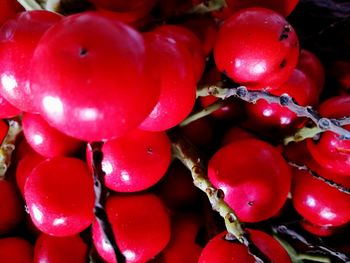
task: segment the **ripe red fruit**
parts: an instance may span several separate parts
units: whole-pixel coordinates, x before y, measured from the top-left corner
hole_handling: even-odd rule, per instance
[[[171,38],[175,41],[183,44],[188,50],[192,58],[192,65],[196,81],[199,81],[201,78],[204,70],[205,64],[205,55],[200,40],[189,30],[184,27],[175,25],[162,25],[156,28],[155,27],[155,32],[159,33],[164,36]]]
[[[251,117],[252,125],[261,129],[274,128],[282,130],[293,126],[292,124],[299,120],[296,114],[287,108],[282,106],[278,103],[270,103],[264,100],[259,100],[254,104],[250,103],[246,105],[247,114],[250,119]],[[294,69],[292,74],[288,80],[278,88],[270,92],[275,95],[280,96],[285,93],[293,97],[298,104],[304,106],[310,105],[311,106],[316,105],[319,98],[319,89],[316,87],[314,82],[302,71],[298,69]]]
[[[24,113],[22,118],[23,132],[27,141],[33,149],[41,155],[49,158],[59,156],[71,155],[77,152],[83,146],[83,142],[76,139],[72,137],[67,136],[51,126],[38,114]]]
[[[249,89],[276,89],[289,78],[297,62],[299,51],[298,39],[294,30],[288,22],[280,15],[271,10],[260,8],[249,8],[238,11],[225,21],[220,29],[214,51],[214,56],[216,64],[219,70],[225,73],[234,81],[241,85],[245,85]]]
[[[339,226],[348,223],[350,220],[350,213],[349,209],[343,209],[350,206],[350,197],[348,194],[341,192],[337,189],[328,185],[320,180],[313,178],[306,170],[294,170],[292,193],[292,200],[295,208],[305,219],[314,224],[322,226]]]
[[[23,8],[17,1],[9,0],[3,0],[1,1],[0,2],[0,26],[8,20],[16,15],[16,13],[18,13],[25,10]]]
[[[19,162],[16,169],[16,182],[19,189],[22,195],[24,195],[24,187],[27,179],[30,175],[33,169],[39,164],[46,159],[45,158],[45,157],[34,152],[32,153],[27,153]]]
[[[51,125],[67,135],[87,141],[99,141],[119,137],[137,127],[147,116],[155,106],[159,93],[159,87],[154,74],[150,72],[149,59],[142,36],[132,28],[120,22],[92,12],[86,12],[66,17],[47,31],[40,41],[33,57],[31,87],[34,93],[35,103],[40,109],[40,113]]]
[[[224,193],[224,199],[236,213],[241,221],[246,222],[255,222],[265,220],[273,216],[282,207],[285,202],[290,189],[291,179],[291,173],[290,168],[277,149],[265,142],[257,139],[248,139],[234,142],[223,147],[216,152],[209,162],[208,169],[208,177],[215,187],[220,188]],[[278,188],[274,187],[278,184]]]
[[[33,74],[29,66],[35,49],[42,35],[53,25],[62,19],[62,16],[52,12],[44,11],[32,11],[20,13],[13,19],[6,22],[0,30],[0,76],[1,80],[0,87],[0,93],[6,100],[22,111],[37,112],[36,105],[33,105],[33,95],[30,85],[30,75]]]
[[[159,198],[152,194],[135,194],[133,195],[119,195],[111,196],[107,199],[106,206],[106,210],[109,221],[111,223],[116,240],[118,246],[126,258],[126,262],[146,262],[163,250],[170,239],[170,220],[165,207]],[[114,253],[112,247],[105,242],[99,224],[95,221],[92,229],[93,237],[93,241],[100,256],[109,263],[116,262]]]
[[[26,240],[21,238],[13,237],[9,237],[5,238],[1,238],[0,241],[0,258],[2,263],[33,263],[33,246]]]
[[[8,132],[9,127],[7,123],[3,120],[0,120],[0,145],[1,145],[6,136]]]
[[[155,32],[151,32],[144,34],[145,40],[153,59],[152,66],[154,70],[160,77],[161,93],[158,103],[150,114],[140,126],[141,129],[153,131],[162,131],[174,127],[184,119],[190,112],[194,106],[196,95],[196,90],[195,77],[193,71],[192,58],[185,46],[172,39]]]
[[[171,160],[171,147],[170,142],[167,136],[164,132],[152,132],[136,130],[123,137],[105,142],[102,148],[103,157],[102,164],[102,168],[105,173],[104,181],[106,186],[111,189],[118,192],[132,192],[144,190],[152,186],[160,180],[166,172]],[[90,153],[88,158],[91,159]]]
[[[20,115],[21,111],[12,105],[0,95],[0,118],[10,118],[15,116]]]
[[[84,242],[80,236],[76,235],[65,237],[53,237],[42,233],[36,241],[34,249],[34,262],[37,263],[45,262],[56,263],[63,263],[61,262],[70,263],[86,263],[88,256],[88,246]]]
[[[332,171],[335,173],[350,176],[350,140],[343,140],[336,134],[327,130],[326,132],[320,134],[320,138],[315,141],[312,139],[307,139],[307,146],[312,156],[319,164],[327,169]],[[325,101],[320,105],[319,110],[320,114],[325,117],[332,118],[342,118],[350,115],[350,95],[344,95],[342,96],[333,97]],[[349,129],[349,124],[344,128]]]
[[[24,189],[25,200],[34,224],[44,233],[55,236],[67,236],[76,234],[82,231],[92,223],[93,217],[94,198],[93,181],[88,168],[85,163],[78,159],[65,157],[56,157],[42,162],[35,168],[27,179]]]
[[[1,235],[9,233],[23,219],[24,213],[24,204],[23,204],[19,193],[13,184],[9,182],[4,180],[0,180],[0,233]]]
[[[199,259],[198,263],[212,263],[216,262],[227,263],[252,263],[256,262],[253,256],[248,253],[248,249],[242,244],[238,243],[238,241],[229,241],[225,240],[225,236],[227,232],[224,232],[219,234],[209,241],[203,250]],[[250,235],[252,241],[272,262],[279,263],[290,263],[291,260],[288,254],[283,248],[277,241],[267,234],[261,231],[257,230],[248,229],[247,231]]]
[[[314,82],[317,89],[319,95],[321,93],[324,85],[325,77],[325,73],[324,68],[321,62],[318,57],[308,50],[302,49],[300,53],[298,62],[297,67],[300,70],[305,73],[306,76],[310,77],[310,79]]]

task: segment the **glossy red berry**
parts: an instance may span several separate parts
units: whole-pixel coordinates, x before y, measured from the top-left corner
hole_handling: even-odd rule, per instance
[[[27,153],[18,163],[16,170],[16,179],[17,185],[22,195],[24,195],[24,187],[27,179],[30,175],[33,169],[39,164],[47,158],[44,157],[34,152],[35,153]]]
[[[350,89],[350,62],[345,60],[340,60],[333,63],[331,70],[331,74],[334,76],[338,83],[341,89],[345,90],[346,91]]]
[[[286,107],[281,106],[279,103],[270,103],[265,100],[259,100],[254,104],[250,103],[246,105],[246,108],[248,117],[252,119],[253,125],[262,129],[272,128],[281,129],[281,130],[292,126],[298,119],[297,115]],[[278,88],[270,92],[275,95],[280,96],[283,94],[287,94],[293,98],[299,105],[306,106],[312,106],[317,104],[319,97],[319,90],[311,78],[307,76],[304,72],[298,69],[294,69],[292,74],[288,80]]]
[[[65,157],[56,157],[42,162],[35,168],[27,179],[24,190],[25,201],[34,224],[44,233],[55,236],[67,236],[77,234],[86,228],[92,223],[93,217],[94,198],[93,181],[89,170],[85,163],[78,159]]]
[[[227,263],[251,263],[256,262],[253,256],[248,253],[248,249],[242,244],[238,243],[238,241],[231,241],[225,240],[225,236],[227,232],[224,232],[219,234],[209,241],[203,250],[199,259],[198,263],[212,263],[216,262]],[[291,260],[288,254],[278,242],[278,241],[262,231],[250,229],[246,231],[250,234],[251,241],[269,258],[271,262],[278,263],[290,263]]]
[[[220,29],[214,51],[215,62],[219,70],[229,76],[234,81],[241,85],[245,85],[249,89],[276,89],[289,78],[297,62],[299,51],[299,46],[297,37],[295,32],[291,25],[280,15],[271,10],[263,8],[249,8],[238,11],[225,21]]]
[[[316,225],[306,220],[302,220],[300,223],[300,224],[304,230],[305,229],[308,232],[316,236],[320,237],[324,237],[331,236],[335,234],[340,230],[343,228],[341,227],[323,226]]]
[[[6,136],[8,132],[9,128],[8,124],[3,120],[0,120],[0,145],[1,145]]]
[[[323,66],[320,60],[316,55],[309,51],[304,49],[301,49],[297,66],[298,69],[305,73],[306,76],[310,77],[310,78],[315,84],[319,94],[322,92],[325,80],[325,71]]]
[[[146,262],[162,251],[170,239],[170,220],[165,207],[159,198],[152,194],[135,194],[133,195],[119,195],[111,196],[107,199],[106,206],[106,210],[109,221],[111,223],[116,240],[118,246],[126,258],[126,262]],[[99,225],[95,220],[92,228],[94,244],[100,256],[109,263],[116,262],[114,253],[112,247],[106,244]]]
[[[171,147],[170,142],[167,136],[164,132],[152,132],[136,130],[118,139],[107,141],[102,148],[103,157],[102,164],[102,168],[105,173],[104,181],[106,186],[111,189],[118,192],[132,192],[144,190],[156,184],[163,176],[167,170],[171,160]]]
[[[6,22],[3,26],[0,31],[0,92],[6,100],[22,111],[37,112],[36,105],[33,105],[33,94],[30,85],[30,75],[33,74],[30,65],[34,51],[42,35],[53,25],[62,19],[62,16],[52,12],[39,10],[41,11],[32,11],[20,13],[13,19]]]
[[[62,156],[71,155],[77,152],[83,146],[83,142],[72,137],[66,135],[51,126],[38,114],[24,113],[22,118],[23,132],[25,137],[27,141],[33,149],[41,155],[49,158],[58,156]]]
[[[350,211],[344,208],[350,206],[350,197],[348,194],[341,192],[337,189],[311,176],[308,171],[302,170],[295,170],[294,175],[292,191],[292,200],[295,208],[305,219],[314,224],[324,226],[339,226],[348,223],[350,220]]]
[[[11,118],[17,116],[21,114],[21,110],[15,107],[7,101],[4,97],[0,95],[0,118]]]
[[[307,146],[313,158],[322,166],[329,170],[331,170],[335,173],[350,176],[350,140],[343,140],[335,133],[327,131],[321,134],[319,140],[307,139]],[[350,96],[348,95],[333,97],[325,101],[320,105],[319,110],[320,114],[325,117],[332,118],[341,118],[349,116],[350,110]],[[346,129],[349,129],[349,126],[345,126]]]
[[[235,126],[226,131],[224,135],[221,143],[223,146],[226,145],[231,144],[229,143],[240,141],[246,139],[256,139],[257,137],[253,134],[239,127]]]
[[[209,162],[208,169],[208,177],[215,187],[220,188],[224,193],[224,199],[236,213],[240,220],[244,222],[255,222],[265,220],[271,217],[282,207],[285,202],[290,189],[291,179],[291,175],[290,168],[277,149],[265,142],[257,139],[245,139],[247,140],[237,141],[220,148],[214,155]],[[278,184],[278,188],[274,187]]]
[[[23,218],[24,214],[24,205],[20,197],[20,195],[16,188],[13,184],[9,182],[4,180],[0,180],[0,233],[1,235],[9,233],[12,230],[18,225]]]
[[[26,240],[21,238],[13,237],[8,237],[4,238],[0,238],[0,258],[2,263],[33,263],[33,246]]]
[[[88,258],[88,245],[84,243],[83,239],[80,236],[76,235],[65,237],[55,237],[44,234],[41,234],[36,241],[34,249],[34,263],[50,262],[51,263],[63,263],[61,262],[70,263],[85,263]]]
[[[151,32],[144,34],[145,40],[152,55],[153,61],[152,67],[156,73],[160,76],[161,94],[158,102],[150,114],[140,126],[141,129],[153,131],[162,131],[173,127],[180,123],[191,111],[194,105],[196,96],[196,89],[195,78],[193,70],[192,58],[188,51],[184,46],[172,39],[155,32]]]
[[[23,8],[19,3],[19,2],[11,0],[2,0],[0,3],[0,26],[8,20],[12,18],[18,13],[25,10]]]
[[[156,28],[155,27],[155,31],[167,37],[171,38],[177,42],[182,43],[188,50],[191,55],[192,59],[192,65],[196,81],[199,81],[201,78],[204,70],[205,64],[205,55],[200,41],[194,33],[184,27],[175,25],[162,25]]]
[[[36,106],[40,107],[40,113],[50,124],[62,132],[73,137],[89,141],[99,141],[119,137],[137,127],[147,116],[155,106],[159,93],[159,87],[154,74],[150,72],[151,68],[148,63],[150,58],[146,50],[142,36],[132,28],[120,22],[92,12],[86,12],[66,17],[47,31],[39,43],[33,57],[31,87],[34,93]]]

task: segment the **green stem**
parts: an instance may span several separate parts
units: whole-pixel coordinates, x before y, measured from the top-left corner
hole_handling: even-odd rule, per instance
[[[320,133],[325,132],[317,126],[315,126],[310,128],[308,127],[304,127],[300,129],[294,134],[285,138],[284,141],[284,145],[286,145],[290,143],[291,142],[299,142],[304,140],[308,138],[312,138],[316,135]]]
[[[226,1],[224,0],[204,0],[203,2],[195,6],[188,11],[188,13],[192,13],[201,14],[209,13],[215,11],[217,11],[227,6]]]
[[[59,8],[61,1],[62,0],[47,0],[45,5],[45,9],[49,11],[56,12],[60,11],[59,10]]]
[[[219,100],[205,108],[191,115],[179,124],[180,128],[181,127],[185,126],[199,119],[207,116],[219,109],[225,104],[225,101],[221,100]]]
[[[17,0],[23,7],[26,11],[41,10],[43,10],[43,8],[34,0]]]

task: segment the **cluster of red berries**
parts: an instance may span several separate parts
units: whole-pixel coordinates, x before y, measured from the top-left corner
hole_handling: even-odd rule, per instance
[[[301,143],[278,147],[258,136],[275,129],[284,134],[308,123],[287,108],[261,100],[254,104],[246,104],[236,100],[227,100],[219,110],[178,130],[177,126],[196,109],[210,105],[219,99],[213,96],[202,97],[196,101],[197,85],[214,85],[226,79],[249,90],[268,92],[277,96],[287,93],[301,106],[317,106],[324,86],[325,72],[320,60],[310,51],[300,49],[296,32],[286,19],[299,2],[295,0],[284,1],[230,0],[222,10],[199,16],[178,15],[203,1],[156,0],[136,1],[91,0],[91,10],[65,16],[45,10],[25,11],[13,0],[0,2],[0,142],[5,142],[8,129],[7,120],[20,115],[24,138],[19,138],[6,178],[0,181],[0,262],[88,262],[88,257],[97,256],[107,262],[116,262],[114,250],[94,215],[95,201],[92,152],[86,143],[103,142],[101,167],[105,175],[103,184],[109,192],[104,206],[118,247],[128,262],[255,262],[247,247],[234,240],[226,240],[226,231],[214,237],[208,233],[197,242],[203,222],[202,200],[192,185],[190,172],[178,163],[172,163],[171,142],[166,132],[171,129],[181,132],[210,157],[207,177],[213,185],[223,191],[224,199],[243,223],[256,223],[278,217],[286,203],[289,195],[305,229],[319,235],[319,229],[336,229],[350,222],[350,195],[312,177],[308,170],[293,169],[285,159],[306,165],[320,175],[346,187],[350,187],[350,142],[329,131]],[[272,236],[260,230],[249,228],[247,232],[252,242],[273,262],[291,262],[289,255]],[[324,100],[318,108],[321,115],[328,118],[341,118],[350,115],[349,94]],[[230,129],[220,129],[223,139],[215,140],[212,122],[216,119],[230,124]],[[343,86],[349,86],[349,71],[343,69],[337,76]],[[154,16],[169,18],[178,18],[175,23],[158,24]],[[343,63],[338,67],[349,68],[349,64]]]

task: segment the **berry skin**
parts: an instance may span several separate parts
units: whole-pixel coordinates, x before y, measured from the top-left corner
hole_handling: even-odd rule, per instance
[[[2,235],[8,233],[15,228],[18,224],[23,219],[24,213],[24,206],[21,199],[20,200],[20,195],[17,190],[13,184],[9,182],[4,180],[0,180],[0,234]]]
[[[0,31],[0,93],[7,101],[22,111],[33,112],[37,112],[36,105],[33,105],[33,94],[30,87],[30,76],[32,72],[29,66],[31,62],[35,48],[43,34],[53,25],[62,19],[62,16],[52,12],[39,10],[40,11],[33,11],[23,12],[19,14],[13,19],[6,22],[3,26]]]
[[[248,249],[242,244],[241,244],[236,241],[229,241],[225,240],[225,236],[227,232],[224,232],[219,234],[209,241],[202,251],[201,255],[198,262],[201,263],[212,263],[216,262],[227,263],[252,263],[256,262],[253,256],[248,253]],[[278,242],[273,238],[267,234],[259,230],[247,229],[247,231],[250,235],[252,242],[269,258],[272,263],[291,263],[291,260],[288,254]]]
[[[35,168],[27,179],[24,189],[25,200],[34,224],[44,233],[55,236],[67,236],[77,234],[86,228],[92,223],[94,202],[93,180],[89,170],[85,163],[78,159],[65,157],[56,157],[42,162]]]
[[[7,21],[18,13],[25,10],[23,8],[17,1],[9,0],[3,0],[1,1],[0,2],[0,27]]]
[[[216,152],[209,162],[208,169],[208,177],[215,187],[220,188],[224,193],[224,199],[236,213],[240,220],[244,222],[256,222],[265,220],[275,215],[285,202],[290,189],[291,179],[291,172],[289,167],[277,149],[265,142],[255,139],[245,139],[247,140],[238,141],[231,143],[223,147]],[[278,188],[274,187],[278,184]]]
[[[38,114],[24,113],[22,120],[23,128],[23,132],[27,141],[34,150],[43,156],[50,158],[52,157],[61,156],[71,155],[77,152],[83,146],[83,142],[76,139],[68,136],[60,132],[56,129],[52,127]]]
[[[343,140],[336,134],[332,132],[326,131],[320,135],[319,140],[315,141],[312,139],[307,139],[307,147],[310,152],[312,156],[319,165],[327,169],[332,171],[337,174],[341,174],[345,176],[350,176],[350,140]],[[330,118],[340,118],[345,117],[350,115],[350,96],[348,95],[333,97],[323,102],[319,107],[319,111],[322,116]],[[345,129],[349,130],[348,124]]]
[[[9,127],[7,123],[3,120],[0,120],[0,146],[7,135]]]
[[[21,114],[21,110],[18,109],[9,103],[4,97],[0,95],[0,118],[9,118],[17,116]]]
[[[108,18],[96,12],[86,12],[66,17],[47,31],[40,41],[33,56],[31,85],[35,99],[34,103],[39,107],[42,117],[51,125],[66,134],[79,139],[89,141],[99,141],[119,137],[136,128],[147,116],[156,104],[159,94],[159,87],[156,75],[152,73],[149,64],[150,56],[146,50],[143,38],[137,31],[119,21]]]
[[[153,62],[152,66],[155,71],[160,77],[161,93],[157,104],[151,113],[138,128],[145,130],[154,131],[162,131],[173,127],[180,123],[191,111],[194,105],[196,96],[196,89],[195,78],[193,70],[192,58],[185,45],[156,32],[144,33],[144,37],[153,58]]]
[[[165,207],[159,198],[152,194],[136,194],[132,195],[119,195],[111,196],[107,199],[106,206],[106,210],[109,221],[111,223],[116,240],[118,246],[126,258],[126,263],[137,262],[146,262],[162,251],[169,241],[171,229],[170,226],[170,220]],[[116,262],[113,250],[111,246],[106,244],[103,238],[100,227],[95,220],[92,228],[93,240],[95,246],[100,256],[109,263]]]
[[[344,207],[349,207],[350,203],[350,197],[348,194],[341,192],[337,189],[328,185],[320,180],[313,178],[306,170],[295,170],[294,175],[292,191],[292,199],[295,209],[308,221],[316,225],[323,226],[340,226],[349,222],[350,220],[350,213],[349,209],[344,209]]]
[[[1,238],[0,241],[0,258],[2,263],[33,263],[33,246],[26,240],[21,238],[13,237],[9,237],[5,238]]]
[[[88,254],[88,246],[84,242],[80,236],[76,235],[65,237],[53,237],[45,234],[41,234],[36,241],[34,249],[34,263],[40,263],[44,262],[55,263],[63,263],[61,262],[70,263],[83,263],[87,262]]]
[[[123,137],[105,142],[102,148],[103,157],[102,164],[102,168],[105,173],[105,185],[112,190],[119,192],[132,192],[144,190],[152,186],[162,178],[166,171],[171,161],[171,147],[170,142],[167,136],[164,132],[151,132],[139,130],[135,130]],[[88,154],[88,158],[91,158],[91,154]]]
[[[264,89],[271,90],[277,88],[289,78],[296,65],[299,53],[299,46],[297,37],[295,31],[287,21],[280,15],[268,9],[260,8],[249,8],[238,11],[225,21],[220,29],[214,51],[215,62],[219,70],[224,73],[234,81],[241,85],[245,85],[249,89],[257,90]]]

